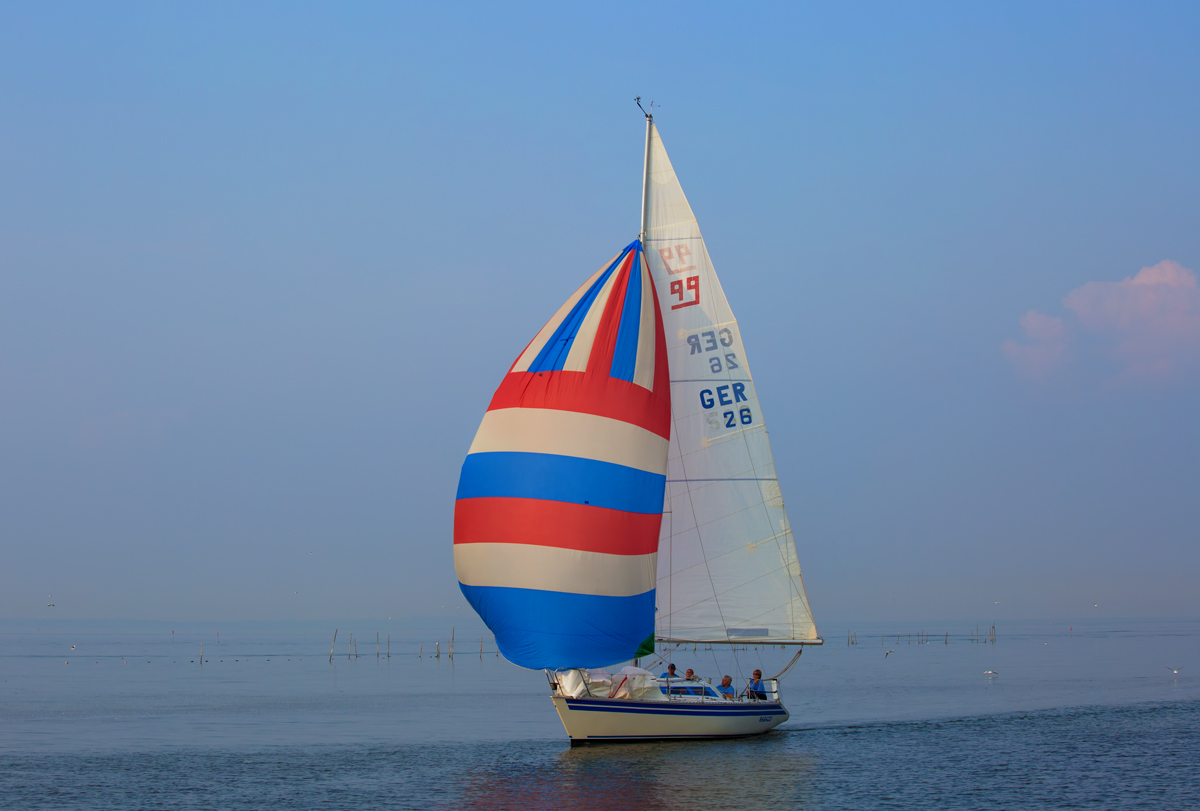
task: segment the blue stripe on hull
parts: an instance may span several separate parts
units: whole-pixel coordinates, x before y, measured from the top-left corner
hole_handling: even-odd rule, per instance
[[[658,514],[662,512],[666,477],[660,475],[613,463],[561,455],[515,452],[470,453],[463,464],[456,498],[500,497],[537,499],[589,505],[642,514]]]
[[[627,597],[600,596],[515,588],[464,585],[460,582],[462,592],[493,633],[500,651],[511,663],[531,669],[596,668],[631,659],[641,643],[654,633],[655,590]]]
[[[727,707],[714,704],[708,707],[698,703],[687,705],[674,705],[664,702],[599,701],[593,700],[567,698],[566,703],[568,708],[574,711],[601,712],[607,713],[700,716],[740,717],[745,716],[769,716],[788,715],[787,711],[777,704],[761,705],[757,708],[734,704]]]
[[[744,738],[764,734],[772,730],[768,729],[751,732],[722,734],[683,734],[673,735],[661,734],[639,735],[592,735],[585,738],[572,738],[569,742],[573,745],[604,741],[610,742],[627,741],[680,740],[712,739]]]

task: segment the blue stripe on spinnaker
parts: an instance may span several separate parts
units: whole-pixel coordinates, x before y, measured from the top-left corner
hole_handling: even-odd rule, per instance
[[[633,658],[642,642],[654,633],[655,590],[624,598],[516,588],[464,585],[459,586],[469,602],[495,636],[500,652],[513,664],[532,669],[581,668],[602,667]]]
[[[610,376],[632,382],[636,368],[638,341],[641,318],[641,283],[642,279],[640,251],[640,244],[635,242],[634,254],[627,285],[611,367]]]
[[[456,498],[500,497],[537,499],[589,505],[635,513],[655,514],[662,513],[666,476],[617,464],[569,456],[518,452],[481,452],[467,455],[462,468]]]
[[[543,347],[529,367],[530,372],[540,372],[562,370],[579,328],[603,286],[633,245],[625,249],[588,290],[586,294],[579,300]]]

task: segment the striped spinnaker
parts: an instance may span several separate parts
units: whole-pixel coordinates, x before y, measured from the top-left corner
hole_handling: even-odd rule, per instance
[[[494,634],[501,652],[513,663],[530,668],[598,667],[629,659],[653,639],[657,548],[663,507],[670,425],[670,393],[662,318],[640,241],[635,241],[587,280],[539,332],[513,364],[493,398],[464,463],[457,493],[454,533],[456,569],[463,593]]]

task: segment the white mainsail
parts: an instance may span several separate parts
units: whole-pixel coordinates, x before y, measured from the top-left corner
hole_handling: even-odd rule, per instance
[[[737,324],[708,255],[698,224],[680,185],[652,120],[648,122],[643,243],[662,309],[671,379],[672,421],[665,506],[658,552],[656,637],[662,641],[722,642],[818,643],[820,639],[805,592],[793,537],[783,502],[762,413]]]

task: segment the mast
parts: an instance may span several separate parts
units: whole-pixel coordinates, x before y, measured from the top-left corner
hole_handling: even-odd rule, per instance
[[[653,124],[652,110],[654,105],[651,103],[651,112],[647,114],[641,106],[639,97],[635,99],[645,115],[646,121],[646,131],[643,178],[643,183],[641,203],[641,223],[639,235],[639,239],[642,243],[644,248],[647,235],[648,213],[648,193],[650,165],[651,131]]]

